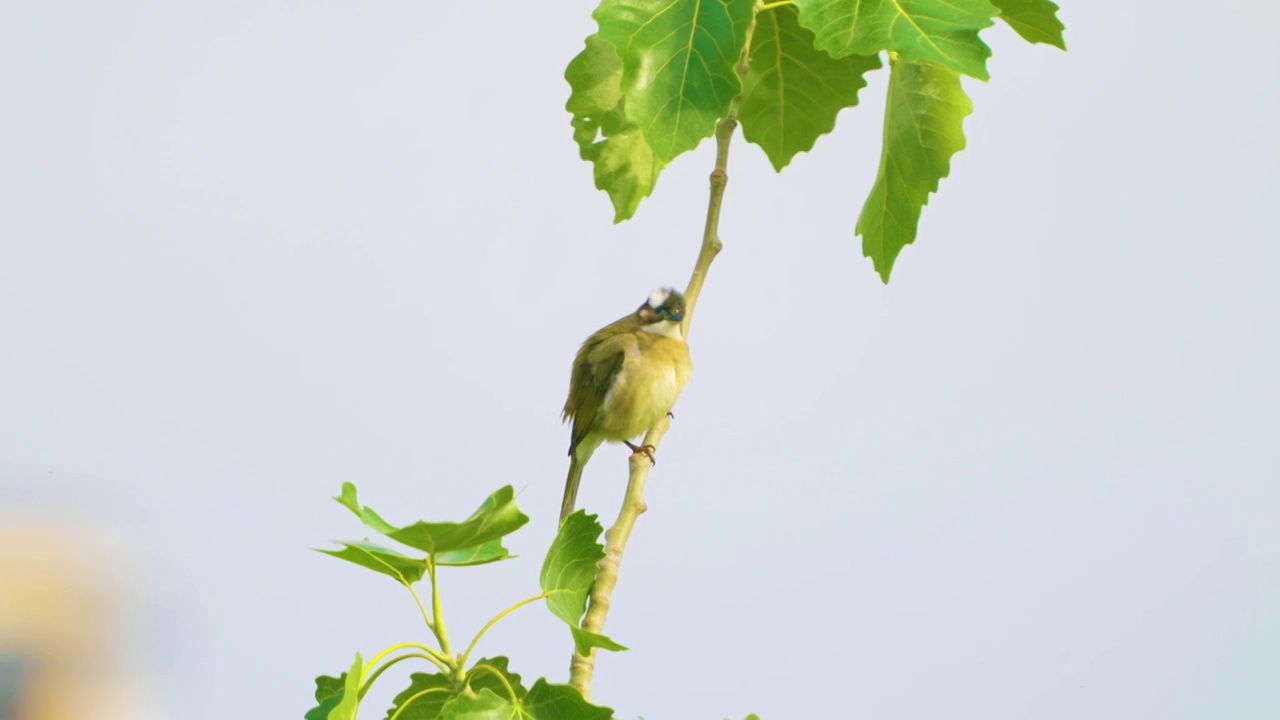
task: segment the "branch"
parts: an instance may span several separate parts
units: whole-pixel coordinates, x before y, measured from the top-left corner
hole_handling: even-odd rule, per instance
[[[599,563],[597,576],[592,586],[587,610],[581,627],[589,632],[602,633],[607,617],[612,593],[616,585],[623,554],[637,519],[648,508],[644,498],[644,490],[652,463],[645,453],[634,453],[630,458],[630,474],[622,506],[616,521],[605,534],[605,556]],[[718,232],[721,205],[728,178],[727,167],[730,142],[738,124],[738,114],[743,98],[739,95],[732,100],[727,116],[718,122],[715,133],[716,149],[715,166],[710,176],[710,193],[705,227],[700,250],[685,294],[686,312],[682,325],[682,331],[687,340],[694,310],[711,263],[723,248]],[[570,682],[589,700],[597,652],[594,647],[588,656],[573,654],[570,668]],[[670,424],[670,419],[665,417],[649,431],[641,445],[651,447],[655,453]],[[755,26],[754,19],[746,34],[746,41],[736,69],[740,82],[746,77],[751,39]]]
[[[637,519],[647,508],[643,494],[652,463],[644,453],[633,453],[630,459],[630,474],[622,506],[616,521],[605,534],[605,557],[599,562],[597,575],[591,589],[588,607],[581,628],[594,633],[602,633],[607,618],[611,596],[617,581],[623,554]],[[590,686],[593,678],[597,649],[593,648],[587,657],[574,652],[570,668],[570,684],[578,688],[586,699],[590,700]],[[657,448],[671,421],[665,417],[645,435],[644,444]]]

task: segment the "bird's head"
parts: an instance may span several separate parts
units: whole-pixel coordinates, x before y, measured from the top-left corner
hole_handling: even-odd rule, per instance
[[[643,305],[638,309],[637,314],[645,331],[671,337],[681,338],[680,324],[685,315],[685,300],[682,294],[671,288],[661,288],[653,291]]]

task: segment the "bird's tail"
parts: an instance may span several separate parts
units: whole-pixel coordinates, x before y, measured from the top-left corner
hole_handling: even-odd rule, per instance
[[[579,460],[576,454],[571,454],[569,468],[559,522],[563,523],[568,516],[573,513],[580,481],[585,463]]]

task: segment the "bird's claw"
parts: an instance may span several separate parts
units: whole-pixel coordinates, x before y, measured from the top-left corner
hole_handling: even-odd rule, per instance
[[[656,460],[654,456],[657,448],[652,445],[637,445],[628,441],[624,441],[634,454],[642,454],[650,460],[652,466],[656,466]]]

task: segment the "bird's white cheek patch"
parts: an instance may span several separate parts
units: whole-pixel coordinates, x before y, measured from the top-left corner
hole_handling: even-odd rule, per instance
[[[667,320],[663,320],[656,323],[644,326],[642,330],[648,333],[679,340],[684,340],[679,322]]]

